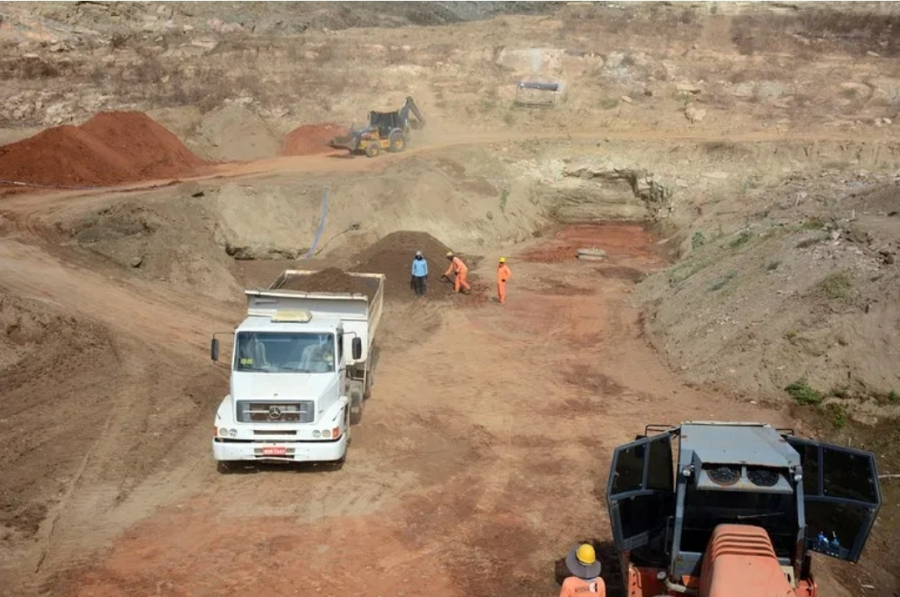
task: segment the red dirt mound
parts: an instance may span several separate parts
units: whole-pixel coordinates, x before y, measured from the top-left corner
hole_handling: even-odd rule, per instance
[[[294,156],[324,153],[333,150],[326,144],[335,136],[346,134],[348,130],[346,127],[333,123],[324,123],[322,124],[311,124],[303,125],[286,134],[281,154],[285,156]]]
[[[140,112],[109,112],[98,114],[81,126],[82,130],[92,135],[129,161],[142,179],[170,178],[184,174],[204,164],[203,160],[196,156],[172,133],[146,115]]]
[[[449,264],[445,254],[451,249],[428,233],[408,231],[399,231],[387,235],[371,245],[356,256],[356,264],[350,270],[361,272],[384,273],[387,278],[385,284],[385,299],[414,299],[415,295],[410,285],[411,277],[411,263],[417,250],[421,250],[429,266],[428,285],[425,298],[442,298],[454,295],[453,285],[439,280]],[[459,254],[471,271],[478,262],[478,258]],[[478,278],[470,273],[468,279],[473,288],[473,296],[476,285],[472,280]]]
[[[352,277],[338,268],[330,267],[309,275],[299,275],[288,278],[279,288],[285,290],[296,290],[306,292],[340,292],[365,294],[371,299],[377,291],[377,284],[369,283],[362,279]]]
[[[141,112],[109,112],[100,114],[78,127],[65,125],[46,130],[32,137],[0,147],[0,179],[45,185],[76,186],[102,186],[149,180],[177,178],[191,174],[206,163],[189,151],[175,135]]]

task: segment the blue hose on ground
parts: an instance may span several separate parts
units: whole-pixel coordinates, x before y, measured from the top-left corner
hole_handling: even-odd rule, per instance
[[[322,215],[318,229],[312,245],[306,255],[305,259],[310,259],[314,253],[323,232],[325,224],[327,218],[329,189],[326,188],[323,194],[322,207]]]

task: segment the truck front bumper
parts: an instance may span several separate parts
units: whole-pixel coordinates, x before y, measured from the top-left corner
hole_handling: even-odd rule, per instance
[[[347,436],[345,432],[339,439],[331,441],[300,441],[278,442],[236,441],[223,438],[215,438],[212,442],[213,453],[215,460],[220,461],[288,462],[332,462],[340,460],[344,457],[347,449]]]

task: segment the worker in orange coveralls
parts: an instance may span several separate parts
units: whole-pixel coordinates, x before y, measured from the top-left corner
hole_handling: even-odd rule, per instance
[[[606,597],[606,589],[604,580],[600,577],[601,565],[597,560],[594,548],[589,544],[581,544],[570,551],[565,560],[567,568],[572,575],[563,582],[559,597],[586,597],[591,596]]]
[[[497,276],[498,299],[501,304],[506,303],[506,283],[511,277],[511,271],[507,265],[505,257],[499,257]]]
[[[469,294],[470,290],[470,286],[466,281],[468,269],[462,260],[451,251],[446,254],[450,264],[446,272],[442,277],[449,280],[450,273],[455,271],[454,288],[457,293],[462,289],[464,294]]]

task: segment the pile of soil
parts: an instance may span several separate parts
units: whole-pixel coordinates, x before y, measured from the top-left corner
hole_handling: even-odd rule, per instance
[[[109,112],[99,114],[78,127],[67,125],[51,128],[29,138],[0,147],[0,179],[46,185],[75,186],[102,186],[157,179],[172,179],[192,174],[206,163],[192,153],[175,135],[141,112]]]
[[[303,125],[291,131],[285,137],[281,155],[288,156],[310,155],[328,152],[333,150],[326,144],[334,137],[347,134],[348,129],[341,125],[333,123],[325,123],[321,124],[311,124]]]
[[[386,275],[385,294],[386,299],[414,299],[415,295],[410,286],[411,274],[411,263],[417,250],[421,251],[428,262],[429,270],[428,285],[426,298],[445,297],[454,295],[453,285],[445,282],[441,282],[440,277],[449,265],[445,255],[451,249],[427,232],[399,231],[387,235],[364,250],[356,256],[356,264],[350,270],[361,272],[381,273]],[[473,276],[471,272],[479,259],[459,254],[470,270],[468,280],[474,291]]]
[[[377,291],[377,285],[358,278],[354,278],[338,268],[330,267],[309,275],[300,275],[288,278],[278,289],[285,290],[294,290],[306,292],[334,292],[339,293],[364,294],[372,299]]]
[[[244,107],[237,105],[228,105],[205,115],[200,124],[197,132],[202,141],[207,157],[215,160],[230,161],[246,161],[271,158],[278,155],[282,142],[281,135],[271,128],[259,115]]]

